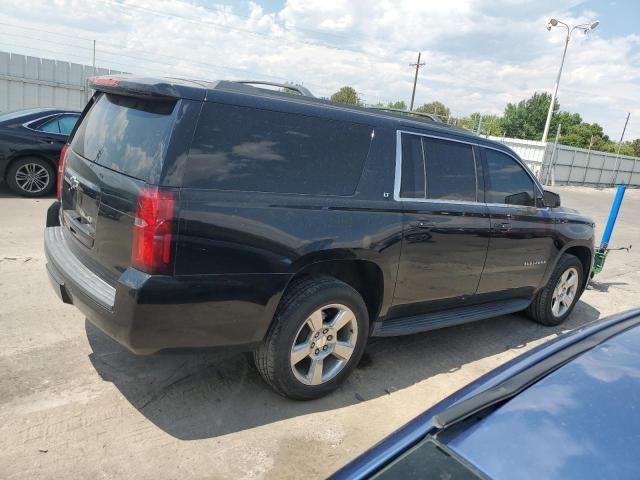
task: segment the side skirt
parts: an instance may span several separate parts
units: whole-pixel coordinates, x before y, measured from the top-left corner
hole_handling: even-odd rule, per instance
[[[512,299],[508,300],[463,307],[420,315],[390,319],[376,322],[372,332],[372,336],[380,337],[397,336],[412,334],[460,324],[467,323],[525,310],[531,304],[531,299]]]

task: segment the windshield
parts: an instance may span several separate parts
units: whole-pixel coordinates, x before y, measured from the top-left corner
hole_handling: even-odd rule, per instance
[[[414,479],[444,479],[467,480],[475,480],[483,478],[473,471],[444,446],[440,444],[434,439],[430,437],[417,445],[372,477],[377,480]]]

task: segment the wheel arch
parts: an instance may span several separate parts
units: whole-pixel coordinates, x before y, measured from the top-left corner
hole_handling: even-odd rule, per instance
[[[589,280],[593,259],[593,251],[592,246],[584,244],[575,243],[565,245],[558,253],[553,262],[548,268],[544,278],[544,281],[540,288],[542,288],[546,285],[554,271],[562,255],[567,254],[571,254],[579,259],[583,267],[583,272],[582,289],[585,288]]]
[[[281,303],[285,293],[296,283],[302,280],[319,276],[329,276],[347,284],[356,290],[362,297],[367,307],[371,326],[379,315],[385,300],[385,281],[383,272],[380,266],[373,261],[360,259],[335,259],[315,262],[302,267],[291,277],[278,303]]]
[[[573,255],[579,259],[582,264],[583,268],[583,276],[582,286],[583,290],[587,284],[589,279],[592,266],[593,254],[590,248],[585,246],[579,245],[574,245],[576,246],[571,246],[565,249],[561,254],[569,254]]]

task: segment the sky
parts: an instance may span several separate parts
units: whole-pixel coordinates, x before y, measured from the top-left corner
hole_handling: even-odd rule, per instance
[[[414,72],[411,66],[420,50],[423,62],[416,91],[416,105],[437,100],[449,106],[453,115],[462,116],[478,111],[488,114],[501,114],[507,102],[517,102],[536,92],[553,90],[562,52],[566,31],[557,27],[548,32],[545,27],[549,19],[555,17],[571,25],[600,20],[600,27],[586,35],[576,30],[571,37],[558,97],[562,109],[580,113],[585,121],[599,123],[613,140],[619,139],[628,111],[631,115],[625,139],[640,138],[640,1],[628,0],[527,0],[451,0],[446,2],[427,0],[237,0],[0,0],[0,50],[88,64],[92,63],[92,42],[96,40],[96,65],[139,74],[207,79],[254,79],[301,83],[318,96],[328,96],[344,85],[353,86],[366,104],[410,99]]]

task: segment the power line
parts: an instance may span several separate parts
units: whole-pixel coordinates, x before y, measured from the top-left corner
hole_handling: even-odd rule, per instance
[[[145,7],[117,2],[110,0],[105,0],[105,2],[110,3],[122,9],[130,9],[142,11],[153,14],[170,18],[176,18],[185,21],[197,24],[201,24],[213,26],[233,31],[237,31],[251,35],[266,38],[271,41],[274,40],[273,36],[258,32],[237,27],[233,27],[216,22],[200,19],[195,19],[182,15],[171,13],[161,11]],[[376,59],[383,63],[393,63],[386,58],[349,49],[329,45],[317,42],[311,42],[307,40],[289,41],[289,43],[294,43],[297,45],[307,45],[335,50],[353,54],[361,55],[368,59]]]
[[[62,55],[85,59],[84,60],[85,62],[89,61],[90,57],[89,55],[83,56],[75,54],[53,50],[37,47],[33,47],[28,45],[24,45],[6,42],[0,40],[0,44],[10,47],[24,48],[24,49],[54,53],[58,55]]]
[[[55,35],[66,37],[68,38],[81,39],[88,41],[88,42],[93,40],[92,38],[88,38],[76,35],[65,34],[51,31],[49,30],[44,30],[39,28],[29,27],[21,25],[10,24],[8,23],[0,22],[0,25],[6,26],[18,29],[24,29],[29,30]]]
[[[70,44],[72,43],[61,42],[49,39],[44,39],[27,35],[20,34],[20,37],[44,42],[48,44],[53,44],[65,46],[86,50],[92,50],[93,47]],[[0,31],[0,35],[6,35],[8,36],[13,34],[8,34]],[[90,41],[92,40],[87,40]]]
[[[179,57],[161,54],[154,54],[154,56],[175,60],[192,67],[197,70],[204,66],[219,69],[237,72],[243,76],[252,75],[252,71],[244,69],[194,60],[190,60],[184,57]],[[140,60],[168,67],[172,67],[176,65],[160,62],[152,58],[142,56],[125,54],[125,53],[111,51],[101,48],[98,52],[101,56],[107,55],[111,56],[128,58],[135,60]],[[71,56],[77,58],[86,58],[85,56],[71,53],[26,45],[6,42],[1,42],[12,47],[25,48],[36,51],[40,50],[61,55]],[[41,41],[51,44],[70,47],[90,51],[94,48],[75,45],[70,43],[53,41],[27,35],[21,35],[22,38]],[[283,80],[282,77],[256,72],[255,74],[260,76],[274,79]],[[124,65],[130,70],[131,65],[109,59],[104,59],[110,63]],[[91,54],[86,55],[91,57]]]
[[[244,75],[253,73],[244,69],[232,67],[225,65],[214,64],[197,60],[188,60],[187,58],[153,53],[154,57],[162,57],[173,60],[192,63],[198,67],[204,66],[238,72]],[[158,64],[163,64],[157,60],[116,52],[111,52],[104,49],[104,43],[98,43],[99,54],[104,54],[147,61]],[[21,34],[22,37],[38,40],[43,42],[57,44],[79,49],[90,51],[93,47],[76,45],[64,42],[51,41],[38,37]],[[26,27],[0,22],[0,25],[4,25],[18,29],[24,29],[71,38],[79,38],[73,36],[36,28]],[[284,80],[284,77],[256,72],[258,75],[274,79]],[[128,48],[128,46],[114,43],[109,41],[108,46],[113,46],[113,48]],[[305,82],[306,84],[322,90],[327,86]],[[93,39],[79,37],[88,42],[93,42]],[[63,53],[53,50],[41,49],[47,51],[55,53]],[[34,49],[25,45],[17,45],[23,48],[27,48]],[[79,58],[83,58],[76,55],[70,55]],[[345,50],[349,52],[358,53],[350,50]]]
[[[343,34],[327,32],[312,29],[296,27],[291,27],[284,25],[278,25],[282,28],[290,31],[307,32],[339,38],[349,39],[347,35]],[[218,11],[203,5],[198,6],[213,13],[219,13],[226,16],[228,12],[222,10]],[[231,16],[252,20],[253,18],[251,16],[243,15],[233,12]]]

